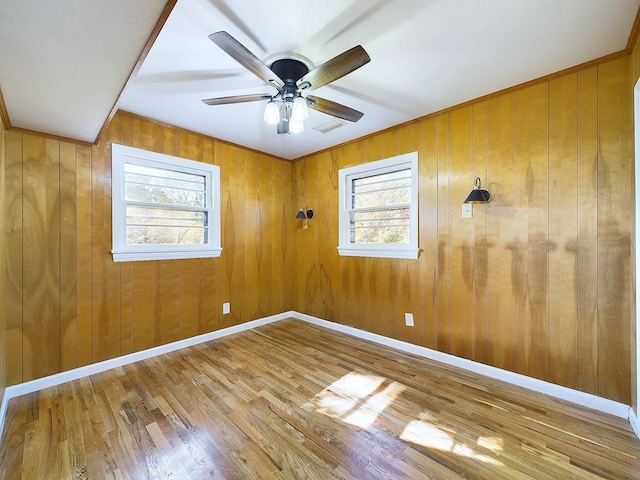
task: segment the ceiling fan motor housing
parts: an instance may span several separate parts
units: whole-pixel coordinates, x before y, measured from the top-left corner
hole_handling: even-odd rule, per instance
[[[274,61],[269,68],[285,83],[285,85],[281,92],[284,101],[288,100],[292,101],[298,92],[297,81],[309,72],[308,67],[302,62],[298,60],[285,58]]]

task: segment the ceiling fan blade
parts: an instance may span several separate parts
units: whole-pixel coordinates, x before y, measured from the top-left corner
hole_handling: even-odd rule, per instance
[[[364,114],[361,112],[338,103],[325,99],[309,95],[306,98],[314,103],[308,105],[309,107],[317,111],[339,118],[353,122],[357,122]]]
[[[266,83],[280,88],[284,87],[284,82],[267,66],[257,57],[233,37],[225,31],[220,31],[209,35],[209,39],[244,67]]]
[[[302,77],[297,83],[298,88],[305,90],[311,90],[319,88],[336,80],[350,73],[364,65],[370,61],[370,57],[362,46],[358,45],[350,49],[320,65]],[[311,85],[306,86],[307,83]]]
[[[203,99],[202,102],[208,105],[219,105],[241,103],[257,101],[265,100],[271,98],[271,95],[267,94],[250,94],[246,95],[240,95]]]

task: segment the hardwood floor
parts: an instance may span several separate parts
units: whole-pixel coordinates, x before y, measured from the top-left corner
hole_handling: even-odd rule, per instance
[[[12,400],[0,448],[0,478],[7,479],[146,479],[257,478],[264,479],[470,478],[497,479],[640,478],[640,443],[626,421],[508,385],[295,320],[286,320],[74,381]]]

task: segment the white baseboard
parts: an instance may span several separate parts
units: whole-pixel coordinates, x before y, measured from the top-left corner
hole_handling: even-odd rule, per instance
[[[3,430],[8,403],[13,398],[111,369],[229,335],[288,318],[294,318],[323,327],[350,335],[464,369],[468,371],[500,380],[607,413],[629,420],[634,430],[639,437],[638,419],[632,409],[627,405],[600,397],[550,383],[420,346],[354,328],[293,311],[289,311],[205,334],[93,364],[12,386],[6,388],[0,407],[0,436]]]
[[[636,414],[634,410],[630,406],[629,411],[629,421],[633,429],[636,436],[640,437],[640,426],[638,423],[638,419]]]
[[[624,418],[629,420],[629,405],[607,399],[512,372],[424,347],[357,329],[296,312],[290,312],[292,317],[320,326],[344,333],[420,356],[461,368],[485,376],[500,380],[580,405]]]

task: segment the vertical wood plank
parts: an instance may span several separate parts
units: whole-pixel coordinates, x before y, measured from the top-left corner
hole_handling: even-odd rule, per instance
[[[222,163],[223,201],[223,239],[225,247],[222,253],[225,284],[225,302],[231,302],[231,312],[223,317],[223,326],[229,326],[241,323],[245,306],[243,305],[244,297],[242,290],[245,282],[244,251],[244,203],[239,200],[244,193],[239,185],[244,182],[245,171],[244,166],[244,157],[236,147],[222,143],[219,147],[221,151],[220,156]]]
[[[598,264],[598,218],[597,214],[598,204],[597,186],[598,136],[597,130],[598,116],[597,79],[597,66],[578,73],[578,106],[577,145],[578,151],[577,186],[578,190],[577,205],[577,217],[578,229],[574,255],[576,264],[577,298],[577,387],[582,391],[593,394],[598,394],[598,321],[597,317],[598,287]]]
[[[437,301],[436,305],[437,325],[437,349],[446,353],[450,353],[450,314],[449,310],[450,304],[450,210],[450,168],[449,145],[450,135],[449,131],[450,113],[437,117],[437,186],[438,190],[437,203],[438,216],[437,221],[437,231],[438,241],[436,253],[437,257],[436,276]]]
[[[516,92],[516,243],[514,247],[515,269],[515,296],[518,327],[518,372],[526,375],[545,380],[549,379],[548,271],[549,254],[548,219],[548,84],[544,83]]]
[[[578,329],[577,308],[577,283],[575,253],[575,247],[577,243],[577,203],[578,193],[577,164],[577,75],[568,75],[550,82],[549,115],[549,224],[550,257],[549,262],[549,301],[550,381],[571,388],[577,388],[577,333]]]
[[[279,251],[284,265],[283,290],[283,299],[286,306],[285,311],[293,309],[293,298],[291,294],[294,290],[294,283],[296,279],[294,276],[294,261],[293,242],[292,238],[294,217],[297,211],[293,201],[293,167],[291,162],[282,162],[283,168],[283,190],[281,214],[279,229],[282,241],[278,245]]]
[[[285,202],[289,203],[289,199],[284,191],[285,179],[285,165],[283,161],[269,160],[270,182],[272,192],[271,199],[271,205],[272,215],[269,228],[267,233],[270,237],[270,249],[267,253],[271,258],[271,268],[268,273],[271,287],[270,315],[285,311],[286,297],[290,295],[293,290],[286,287],[292,278],[285,279],[286,265],[286,255],[290,238],[287,228],[285,208]]]
[[[158,345],[168,343],[179,340],[180,336],[179,331],[179,304],[180,300],[179,293],[179,285],[178,260],[165,260],[156,262],[158,279],[157,286],[157,322],[155,326],[154,339],[154,345]]]
[[[515,372],[517,365],[517,331],[514,293],[515,289],[515,221],[516,217],[515,202],[515,93],[489,100],[487,106],[487,149],[488,155],[487,178],[491,179],[492,197],[489,207],[491,213],[487,218],[487,242],[489,246],[487,266],[488,316],[487,329],[488,342],[487,349],[487,361],[491,365]]]
[[[271,174],[271,169],[269,158],[264,155],[258,155],[258,193],[259,215],[257,218],[257,226],[259,234],[255,241],[260,243],[256,247],[256,251],[260,252],[257,258],[259,285],[258,296],[259,294],[259,309],[255,318],[260,318],[265,317],[271,314],[271,297],[270,293],[273,288],[271,283],[272,257],[271,255],[272,233],[274,229],[273,220]]]
[[[479,205],[473,211],[472,267],[473,320],[472,359],[486,364],[488,339],[487,326],[487,305],[488,255],[487,222],[491,205]],[[487,153],[487,102],[482,102],[473,106],[473,164],[474,178],[478,176],[483,180],[483,185],[491,194],[496,179],[490,179],[487,175],[487,164],[488,160]]]
[[[259,194],[259,163],[257,154],[253,152],[244,154],[245,167],[244,188],[245,192],[244,199],[244,237],[243,241],[245,257],[245,298],[244,303],[246,310],[243,321],[259,317],[261,309],[260,300],[260,279],[263,251],[263,240],[262,232],[263,210],[264,206],[261,201]]]
[[[438,345],[438,288],[438,268],[439,262],[438,239],[438,206],[439,182],[438,171],[438,123],[435,117],[421,121],[421,155],[419,155],[419,186],[420,190],[419,199],[419,240],[422,251],[419,256],[420,270],[420,289],[422,300],[422,345],[431,348],[436,349]]]
[[[188,338],[196,334],[194,320],[195,316],[194,309],[194,263],[192,259],[178,260],[179,290],[179,338],[182,339]]]
[[[473,185],[473,150],[472,107],[467,107],[450,113],[450,157],[449,236],[450,292],[449,296],[450,308],[450,353],[465,358],[472,358],[473,354],[474,323],[473,302],[473,219],[461,218],[461,205]],[[481,210],[487,206],[476,205],[474,210]]]
[[[338,295],[341,288],[341,276],[339,272],[339,256],[337,251],[338,239],[338,190],[339,156],[336,151],[320,153],[318,162],[317,191],[315,205],[313,224],[317,224],[319,256],[318,261],[318,286],[322,302],[319,312],[323,318],[332,321],[338,321],[340,305]]]
[[[23,317],[22,311],[23,279],[23,270],[22,266],[23,254],[22,234],[23,226],[23,135],[13,132],[6,132],[5,136],[6,146],[5,154],[6,168],[6,242],[5,246],[6,260],[6,330],[7,386],[14,385],[23,381]]]
[[[93,269],[92,219],[92,148],[80,146],[77,149],[77,177],[76,182],[77,236],[76,240],[77,258],[76,272],[77,290],[77,344],[76,351],[78,367],[90,364],[93,360],[93,277],[92,273]]]
[[[60,237],[59,246],[60,270],[59,274],[60,328],[60,369],[64,371],[69,370],[77,366],[77,256],[77,211],[76,207],[77,191],[77,148],[74,144],[66,143],[60,143],[60,188],[59,227]]]
[[[6,225],[7,199],[6,192],[6,171],[5,128],[1,119],[0,122],[0,292],[2,292],[2,302],[0,302],[0,350],[2,353],[0,356],[0,398],[4,399],[7,383],[7,348],[6,344],[7,330],[6,326],[7,312],[7,263],[6,239],[8,232]]]
[[[630,228],[632,224],[633,160],[633,115],[629,107],[633,102],[629,56],[598,66],[598,211],[598,313],[599,395],[628,403],[630,398],[630,351],[631,323],[629,319],[631,308],[630,258]]]

